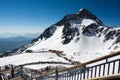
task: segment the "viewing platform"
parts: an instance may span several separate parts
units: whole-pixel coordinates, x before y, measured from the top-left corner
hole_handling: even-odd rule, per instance
[[[61,70],[57,69],[55,71],[44,73],[46,74],[41,74],[37,72],[31,72],[31,70],[27,69],[24,68],[25,65],[19,65],[15,67],[14,68],[15,72],[14,75],[15,73],[15,78],[10,78],[10,80],[120,80],[120,52],[114,52],[116,53],[112,53],[108,55],[103,56],[93,60],[80,64],[67,68]],[[10,70],[6,71],[2,71],[5,73],[10,72]]]

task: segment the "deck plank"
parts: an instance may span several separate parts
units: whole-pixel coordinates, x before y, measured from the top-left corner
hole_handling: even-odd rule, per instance
[[[17,77],[15,78],[9,80],[23,80],[23,78],[19,77]]]

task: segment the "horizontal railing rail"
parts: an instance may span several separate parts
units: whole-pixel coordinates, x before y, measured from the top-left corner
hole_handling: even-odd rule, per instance
[[[104,76],[109,75],[120,74],[120,51],[118,52],[110,53],[110,54],[100,57],[96,59],[85,62],[71,67],[60,70],[56,68],[55,71],[51,72],[48,72],[44,74],[40,75],[39,76],[39,72],[37,75],[32,75],[31,72],[27,71],[29,72],[25,71],[26,69],[23,67],[30,64],[31,65],[30,63],[16,66],[14,68],[17,73],[14,75],[19,76],[20,76],[24,78],[24,80],[30,79],[29,80],[35,79],[38,80],[80,80],[92,78]],[[3,70],[3,72],[4,72],[8,70]],[[34,62],[37,63],[38,65],[38,62]]]
[[[73,66],[72,67],[61,70],[58,70],[56,74],[56,70],[55,72],[48,73],[43,75],[38,76],[34,76],[32,77],[38,80],[41,78],[41,80],[47,80],[51,79],[50,80],[54,79],[59,80],[81,80],[91,78],[103,76],[108,75],[113,75],[114,73],[119,74],[120,72],[120,52],[114,52],[116,53],[112,53],[108,55],[106,55],[102,57],[86,62],[84,62],[84,63]],[[113,57],[116,57],[114,56],[119,56],[118,59],[114,59],[110,61],[109,59]],[[94,64],[92,63],[100,62],[98,61],[103,61],[100,63]],[[89,64],[93,64],[94,65],[89,65]],[[110,71],[111,70],[113,71]]]

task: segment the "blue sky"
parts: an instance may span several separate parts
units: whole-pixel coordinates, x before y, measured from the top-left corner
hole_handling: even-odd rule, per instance
[[[85,8],[92,12],[94,14],[101,20],[103,21],[105,25],[112,26],[120,26],[120,4],[120,0],[0,0],[0,34],[18,34],[20,35],[28,33],[39,33],[43,31],[46,28],[55,23],[61,19],[67,14],[75,13],[76,12],[81,8]]]

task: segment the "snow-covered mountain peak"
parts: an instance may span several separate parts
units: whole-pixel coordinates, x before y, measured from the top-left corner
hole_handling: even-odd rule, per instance
[[[95,16],[90,12],[86,9],[84,8],[79,9],[76,13],[77,15],[81,15],[81,17],[85,17],[84,16],[80,14],[89,15],[87,14],[94,16],[96,19],[96,16]]]
[[[103,21],[101,21],[94,15],[86,9],[84,8],[79,9],[81,10],[77,10],[79,11],[74,14],[68,14],[65,16],[64,17],[64,18],[55,24],[55,25],[59,26],[64,25],[64,24],[72,21],[77,22],[81,23],[79,22],[83,21],[81,20],[88,19],[96,21],[99,25],[105,25],[101,22]]]
[[[84,8],[80,8],[82,9],[78,10],[78,12],[74,13],[81,18],[90,19],[95,19],[93,20],[98,19],[96,16],[86,9]]]
[[[44,51],[49,53],[51,50],[56,52],[57,51],[63,52],[62,54],[63,56],[61,57],[67,58],[74,61],[81,61],[79,62],[85,61],[98,57],[107,53],[118,51],[120,50],[120,28],[112,27],[105,26],[97,17],[87,10],[83,8],[76,13],[74,14],[69,14],[67,15],[62,19],[58,22],[49,27],[38,37],[32,41],[32,43],[27,46],[24,47],[19,49],[18,51],[20,52],[35,53],[39,53]],[[87,58],[89,59],[86,59]]]
[[[78,10],[79,12],[85,9],[86,8],[82,8]]]
[[[73,14],[69,14],[65,16],[64,17],[64,18],[55,24],[49,27],[33,42],[33,46],[29,47],[27,50],[29,49],[34,50],[45,48],[50,49],[64,51],[67,53],[73,54],[74,52],[81,53],[79,52],[86,53],[99,53],[106,50],[106,53],[111,51],[115,49],[118,50],[118,46],[119,48],[118,44],[116,49],[115,47],[117,46],[112,47],[120,42],[119,39],[119,29],[115,28],[112,28],[105,26],[104,25],[98,18],[89,11],[87,9],[81,8],[77,13]],[[69,50],[72,49],[72,50],[70,53]],[[82,48],[87,48],[87,50],[85,49]],[[93,50],[96,49],[96,51]]]

